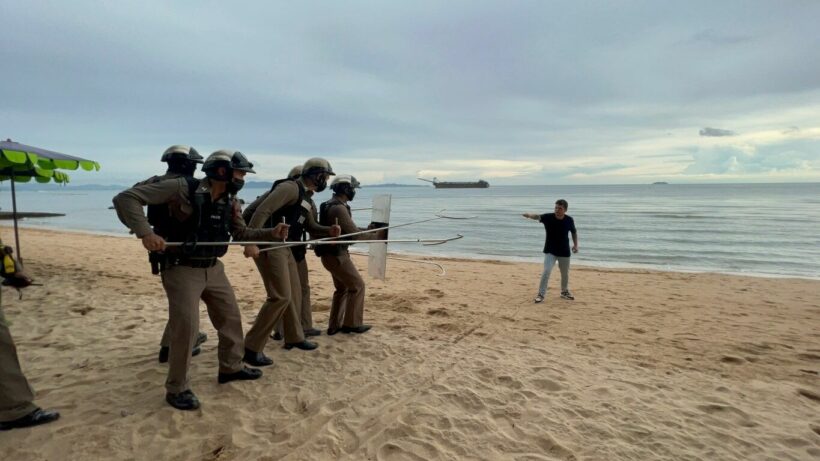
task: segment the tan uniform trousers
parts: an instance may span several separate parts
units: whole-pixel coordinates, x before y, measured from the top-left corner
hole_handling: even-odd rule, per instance
[[[166,322],[166,325],[161,338],[160,347],[170,347],[170,340],[171,336],[170,331],[170,322]],[[199,330],[198,328],[194,335],[196,340],[199,334]]]
[[[254,260],[262,278],[266,290],[267,298],[245,338],[245,347],[254,352],[262,352],[269,337],[278,321],[283,321],[285,343],[298,343],[304,341],[304,335],[297,312],[297,306],[301,305],[301,291],[297,266],[290,249],[286,247],[262,252],[259,257]]]
[[[161,338],[160,346],[163,347],[170,347],[171,338],[170,321],[165,323],[167,324],[166,325]],[[196,332],[195,335],[196,337]]]
[[[209,268],[193,268],[182,265],[169,266],[162,273],[162,280],[169,302],[169,322],[170,332],[169,369],[165,387],[169,393],[177,393],[190,389],[188,374],[192,352],[199,326],[199,299],[205,302],[210,320],[217,331],[218,341],[219,373],[232,373],[243,369],[242,361],[244,350],[241,317],[233,289],[225,273],[223,263],[218,260],[215,265]]]
[[[300,323],[303,330],[313,329],[312,311],[309,280],[308,267],[306,259],[296,262],[300,285],[301,301],[301,308],[299,311]],[[282,334],[282,321],[279,321],[276,326],[276,331]]]
[[[11,335],[1,307],[0,308],[0,422],[6,422],[18,419],[36,410],[37,406],[33,404],[34,393],[22,371]]]
[[[332,300],[331,310],[329,315],[328,330],[335,330],[342,326],[351,327],[356,327],[363,324],[363,314],[365,291],[365,283],[359,274],[348,253],[345,252],[339,255],[325,255],[321,257],[323,266],[330,272],[335,288]]]

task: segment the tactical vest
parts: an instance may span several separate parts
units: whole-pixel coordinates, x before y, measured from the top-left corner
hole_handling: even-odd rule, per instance
[[[228,245],[212,246],[204,246],[196,245],[197,242],[228,242],[231,238],[232,199],[220,200],[215,203],[211,200],[210,191],[198,192],[199,180],[191,179],[188,185],[195,191],[189,194],[194,213],[182,222],[173,219],[173,225],[168,227],[167,236],[160,234],[168,241],[180,241],[186,244],[179,247],[170,247],[166,252],[172,259],[177,258],[181,260],[203,260],[219,258],[227,253]]]
[[[273,228],[284,220],[290,226],[288,232],[287,241],[292,241],[297,242],[302,241],[305,233],[305,224],[311,211],[311,204],[306,198],[305,189],[301,182],[288,178],[276,181],[270,189],[251,203],[243,212],[243,218],[248,224],[256,210],[260,205],[275,189],[279,185],[286,181],[294,181],[297,185],[299,194],[298,199],[293,205],[289,205],[276,210],[262,226],[264,228]],[[304,259],[306,252],[305,245],[290,247],[296,261],[300,261]]]
[[[154,232],[166,239],[172,227],[178,224],[177,220],[173,218],[167,203],[148,205],[146,216],[149,223],[153,228]],[[135,184],[134,187],[149,184],[151,184],[170,179],[184,178],[188,184],[189,192],[189,197],[192,197],[195,190],[198,186],[199,182],[195,178],[175,173],[166,173],[165,175],[159,176],[154,176],[146,180]]]
[[[352,216],[350,207],[348,204],[338,201],[338,199],[333,198],[320,205],[319,216],[319,224],[326,226],[331,226],[335,224],[330,222],[329,213],[330,209],[335,206],[343,206],[347,208],[348,214]],[[314,251],[317,256],[330,255],[338,256],[344,252],[346,252],[349,245],[339,244],[337,245],[315,245]]]

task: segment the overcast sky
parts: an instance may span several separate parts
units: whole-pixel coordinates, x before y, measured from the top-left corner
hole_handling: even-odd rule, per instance
[[[171,144],[191,144],[205,155],[221,147],[241,150],[257,165],[256,181],[280,178],[294,165],[316,155],[328,158],[337,172],[352,173],[366,183],[419,183],[417,176],[456,180],[485,179],[494,184],[575,184],[820,181],[820,1],[638,1],[634,2],[464,1],[225,2],[209,1],[0,1],[0,137],[98,160],[104,168],[97,174],[73,172],[73,183],[127,184],[163,170],[159,156]]]

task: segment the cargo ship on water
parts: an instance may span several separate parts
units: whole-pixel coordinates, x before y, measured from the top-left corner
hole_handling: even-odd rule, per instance
[[[420,180],[432,183],[434,187],[438,189],[441,188],[489,188],[489,183],[483,180],[479,180],[474,182],[466,182],[444,181],[438,181],[436,177],[431,180],[422,178],[417,178]]]

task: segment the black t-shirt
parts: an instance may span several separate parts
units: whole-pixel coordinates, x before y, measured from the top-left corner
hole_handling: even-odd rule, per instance
[[[540,215],[539,222],[543,223],[546,231],[546,239],[543,252],[551,254],[560,257],[570,257],[571,255],[568,233],[576,234],[576,230],[573,218],[565,214],[563,219],[557,219],[554,212]]]

